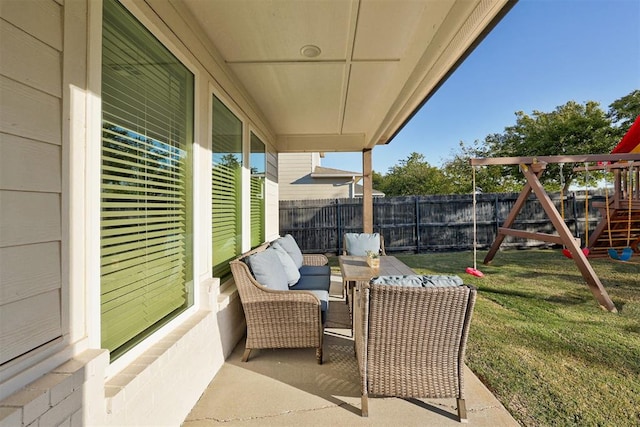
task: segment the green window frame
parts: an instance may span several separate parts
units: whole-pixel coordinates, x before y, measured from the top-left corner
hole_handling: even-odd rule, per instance
[[[250,185],[250,219],[251,247],[253,248],[258,246],[265,241],[265,195],[266,161],[265,144],[251,131],[250,144],[250,166],[251,170]]]
[[[131,14],[119,3],[113,0],[105,0],[103,4],[101,216],[101,332],[102,346],[110,350],[112,360],[117,358],[193,304],[193,197],[192,168],[194,75]]]
[[[214,95],[213,97],[211,175],[212,185],[212,263],[213,277],[227,278],[230,274],[229,261],[239,255],[242,249],[242,177],[243,159],[242,153],[243,125],[241,120]]]

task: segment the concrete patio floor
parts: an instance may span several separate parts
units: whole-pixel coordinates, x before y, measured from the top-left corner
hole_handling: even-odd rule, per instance
[[[242,426],[318,426],[335,425],[358,426],[459,426],[455,399],[407,399],[383,397],[369,397],[369,418],[362,418],[360,414],[361,401],[358,370],[354,352],[347,305],[339,298],[341,282],[340,277],[332,277],[332,295],[324,342],[324,363],[320,366],[316,362],[314,349],[253,350],[247,363],[240,362],[244,347],[244,339],[239,343],[185,420],[183,427],[195,427],[225,425]],[[465,391],[469,426],[519,426],[501,404],[467,367],[465,374]]]

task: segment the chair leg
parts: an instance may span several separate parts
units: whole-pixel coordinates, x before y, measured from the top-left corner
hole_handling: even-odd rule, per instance
[[[320,348],[316,348],[316,357],[318,365],[323,363],[323,352],[322,347],[318,347]]]
[[[460,423],[464,423],[468,422],[467,415],[465,399],[457,399],[457,403],[459,419]]]
[[[363,394],[361,398],[361,416],[364,417],[368,417],[368,396],[365,394]]]
[[[241,361],[243,362],[247,362],[250,354],[251,350],[250,348],[246,348],[243,354]]]

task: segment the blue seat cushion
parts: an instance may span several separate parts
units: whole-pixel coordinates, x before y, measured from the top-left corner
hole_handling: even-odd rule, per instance
[[[379,284],[396,286],[413,287],[423,287],[423,280],[421,275],[389,275],[387,276],[381,276],[375,277],[369,282],[372,284]]]
[[[330,276],[317,276],[313,275],[305,276],[303,275],[298,282],[294,285],[289,287],[289,289],[294,290],[314,290],[329,291],[330,285]]]
[[[387,276],[379,276],[371,279],[370,284],[380,284],[396,286],[413,287],[453,287],[463,285],[463,281],[459,276],[453,275],[412,275],[394,276],[391,275]]]
[[[423,275],[423,287],[452,287],[459,286],[463,285],[463,280],[459,276],[455,275]]]
[[[311,292],[317,296],[321,303],[321,307],[322,323],[324,324],[326,320],[326,314],[328,310],[329,304],[329,295],[328,291],[325,291],[313,290],[309,292]]]
[[[304,265],[298,270],[302,276],[331,276],[331,271],[330,266],[326,265],[318,266]]]

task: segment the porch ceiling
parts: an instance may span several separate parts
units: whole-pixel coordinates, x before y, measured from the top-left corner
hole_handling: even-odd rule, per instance
[[[507,0],[254,0],[228,1],[181,0],[192,16],[266,119],[277,136],[276,143],[278,151],[358,151],[388,142],[412,114],[434,91],[470,50],[513,4]],[[316,58],[308,58],[300,53],[305,45],[315,45],[322,51]]]

